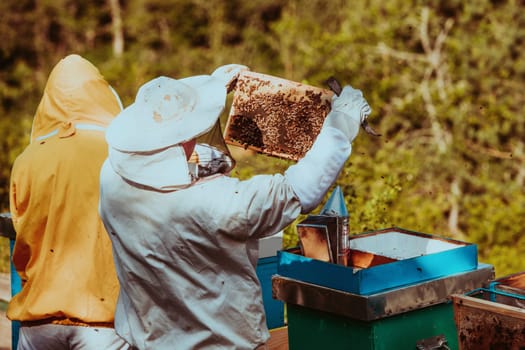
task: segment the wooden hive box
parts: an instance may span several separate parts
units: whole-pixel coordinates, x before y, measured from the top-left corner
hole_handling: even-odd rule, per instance
[[[525,272],[519,272],[490,282],[487,287],[473,290],[466,294],[456,294],[452,296],[455,322],[458,330],[459,350],[480,349],[525,349]]]

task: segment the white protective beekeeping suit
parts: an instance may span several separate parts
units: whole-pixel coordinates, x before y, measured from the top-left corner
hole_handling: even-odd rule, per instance
[[[197,76],[178,80],[162,77],[152,80],[140,89],[134,103],[123,111],[108,128],[109,158],[102,167],[100,212],[112,241],[121,291],[117,306],[115,326],[120,335],[139,349],[254,349],[267,342],[269,335],[266,325],[261,290],[256,274],[258,239],[276,233],[291,223],[301,212],[306,213],[318,205],[340,171],[351,151],[351,143],[358,131],[362,110],[369,113],[368,106],[359,91],[348,88],[334,102],[332,111],[311,151],[300,161],[288,169],[284,175],[260,175],[244,181],[230,177],[220,172],[199,177],[192,173],[181,144],[209,131],[215,124],[225,104],[227,86],[245,66],[230,65],[219,68],[210,76]]]

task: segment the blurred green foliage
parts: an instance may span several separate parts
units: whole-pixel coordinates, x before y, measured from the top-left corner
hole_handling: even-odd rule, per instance
[[[10,270],[10,266],[9,262],[10,252],[9,240],[7,238],[1,237],[0,240],[0,272],[4,273],[8,273]]]
[[[331,75],[362,90],[373,109],[369,122],[384,135],[376,138],[361,133],[354,143],[352,156],[336,182],[343,189],[350,214],[350,229],[352,234],[393,226],[477,243],[481,260],[495,265],[497,276],[525,270],[523,231],[525,227],[525,130],[524,119],[525,93],[525,13],[523,0],[432,0],[428,1],[376,0],[332,1],[310,0],[98,0],[87,2],[64,0],[20,0],[0,2],[3,19],[0,24],[0,127],[2,133],[0,159],[0,207],[7,212],[9,173],[13,160],[27,144],[33,115],[50,71],[59,59],[70,53],[78,53],[92,61],[120,94],[125,105],[132,102],[138,87],[150,78],[160,75],[179,77],[210,72],[220,64],[239,63],[248,65],[252,70],[318,86]],[[259,173],[283,172],[290,163],[268,157],[240,154],[234,176],[246,178]],[[286,231],[285,246],[298,244],[292,224]]]

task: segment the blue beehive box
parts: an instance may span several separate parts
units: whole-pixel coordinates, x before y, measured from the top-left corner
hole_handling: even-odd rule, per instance
[[[272,276],[277,274],[278,262],[277,252],[282,249],[282,231],[272,236],[264,238],[259,240],[259,257],[256,272],[261,285],[263,301],[266,317],[266,322],[269,329],[277,328],[284,325],[284,304],[283,302],[272,297]]]
[[[476,269],[478,265],[477,245],[412,231],[396,227],[363,233],[350,237],[350,266],[344,266],[302,256],[299,250],[278,251],[278,274],[287,277],[317,285],[362,295],[367,295],[386,290]]]
[[[264,308],[265,310],[267,327],[271,329],[280,327],[284,325],[284,302],[272,298],[272,276],[277,274],[278,260],[277,256],[269,256],[271,257],[259,258],[256,273],[261,284]]]

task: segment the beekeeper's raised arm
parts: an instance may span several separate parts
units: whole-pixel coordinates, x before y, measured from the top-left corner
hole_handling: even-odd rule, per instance
[[[361,124],[371,113],[371,109],[361,91],[350,86],[345,86],[339,96],[335,95],[332,100],[332,108],[325,120],[320,133],[311,148],[301,160],[286,171],[285,175],[301,203],[303,213],[307,213],[314,209],[321,201],[343,167],[351,152],[353,141],[358,134]]]

